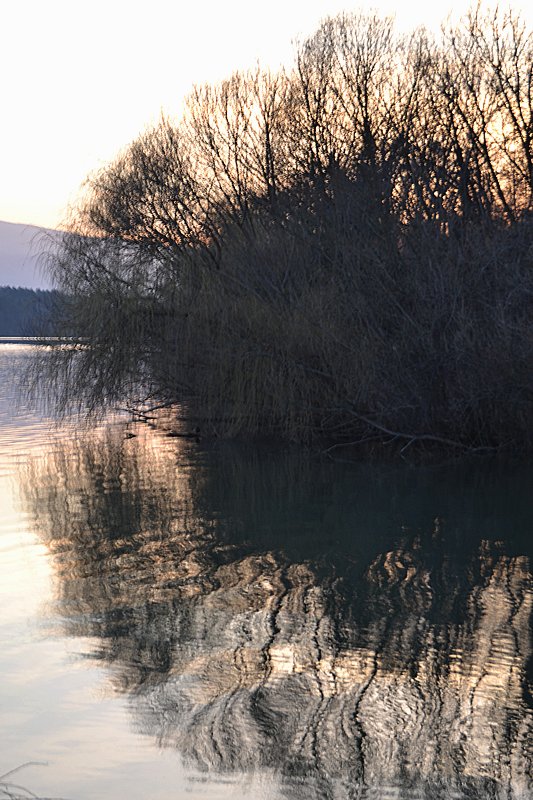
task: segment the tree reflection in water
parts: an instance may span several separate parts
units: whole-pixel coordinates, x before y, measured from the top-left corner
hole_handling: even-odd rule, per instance
[[[528,536],[528,479],[524,469],[482,464],[418,470],[322,464],[297,455],[226,447],[210,450],[167,438],[140,426],[137,438],[125,440],[119,430],[58,447],[25,469],[22,493],[37,530],[54,559],[58,611],[69,635],[96,637],[95,657],[113,666],[112,679],[117,690],[130,693],[141,731],[152,733],[161,745],[176,747],[193,766],[218,772],[273,770],[290,798],[416,798],[523,798],[532,796],[531,614],[532,594]]]

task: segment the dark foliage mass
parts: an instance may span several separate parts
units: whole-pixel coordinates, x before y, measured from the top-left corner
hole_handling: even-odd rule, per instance
[[[24,288],[0,287],[0,336],[9,336],[18,337],[22,336],[53,335],[53,323],[54,313],[59,301],[58,291],[35,290]]]
[[[64,309],[64,327],[85,338],[81,347],[58,351],[54,372],[72,393],[94,408],[130,395],[136,402],[186,401],[216,434],[279,435],[303,442],[325,437],[338,444],[354,441],[440,442],[452,447],[487,448],[533,444],[532,383],[533,238],[533,36],[514,14],[476,8],[457,26],[444,29],[438,41],[421,29],[406,37],[396,36],[390,19],[354,14],[331,18],[297,48],[294,67],[288,71],[238,73],[219,84],[195,87],[180,122],[163,119],[90,180],[59,248],[50,254],[49,265],[59,287],[71,298]]]

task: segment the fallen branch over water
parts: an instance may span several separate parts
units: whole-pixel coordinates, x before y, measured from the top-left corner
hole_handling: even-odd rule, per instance
[[[352,416],[372,428],[392,437],[392,441],[399,440],[407,440],[405,445],[401,448],[400,453],[404,453],[410,446],[418,442],[430,442],[442,445],[446,447],[456,448],[468,453],[474,454],[495,452],[502,449],[502,446],[498,447],[494,446],[471,446],[463,442],[440,436],[426,433],[422,434],[393,430],[375,420],[370,419],[370,418],[351,409],[336,409]],[[368,437],[364,437],[347,442],[336,443],[325,449],[323,453],[328,454],[339,448],[350,447],[356,446],[366,441]]]
[[[0,798],[4,798],[8,800],[27,800],[32,797],[35,800],[67,800],[64,798],[54,798],[38,795],[26,788],[18,784],[4,780],[29,766],[48,766],[47,762],[33,761],[28,761],[9,771],[0,776]]]

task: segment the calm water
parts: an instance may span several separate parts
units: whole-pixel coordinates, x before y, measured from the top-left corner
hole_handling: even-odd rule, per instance
[[[67,423],[50,431],[47,421],[15,405],[16,380],[32,348],[0,345],[0,532],[1,601],[0,634],[0,774],[32,759],[49,765],[27,767],[12,778],[37,793],[83,800],[175,800],[180,798],[335,799],[533,798],[532,604],[533,468],[475,460],[441,468],[383,467],[329,463],[272,449],[204,445],[117,421],[87,432]]]

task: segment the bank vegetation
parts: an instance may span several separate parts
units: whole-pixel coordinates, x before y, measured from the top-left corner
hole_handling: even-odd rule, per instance
[[[313,35],[297,46],[293,67],[275,73],[260,68],[235,74],[218,84],[194,87],[180,121],[165,118],[124,149],[115,161],[90,177],[60,245],[48,253],[48,267],[64,296],[62,333],[79,337],[79,344],[55,350],[47,377],[63,387],[65,400],[77,399],[92,410],[126,402],[145,407],[180,402],[206,431],[220,435],[273,436],[304,442],[398,442],[402,447],[421,441],[464,449],[530,448],[533,443],[533,213],[533,36],[518,16],[477,7],[434,39],[425,29],[400,37],[390,19],[350,13],[325,20]]]

